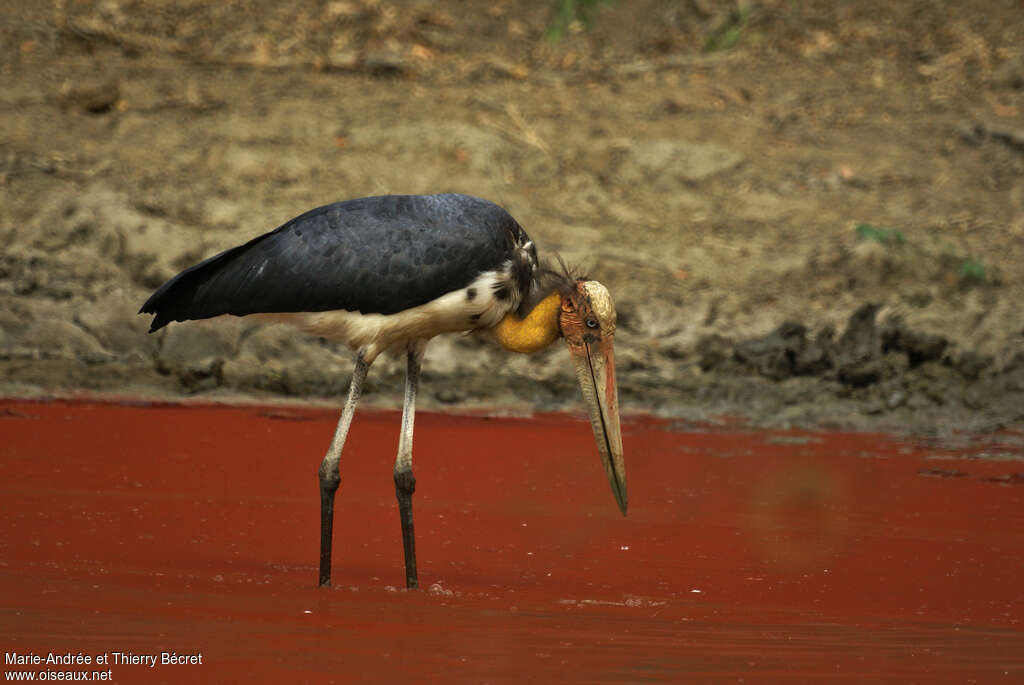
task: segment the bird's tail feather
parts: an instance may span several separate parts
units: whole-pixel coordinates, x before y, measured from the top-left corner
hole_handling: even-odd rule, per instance
[[[226,306],[224,298],[219,297],[207,287],[219,273],[223,271],[241,251],[251,244],[246,244],[225,251],[207,259],[183,271],[167,281],[154,292],[141,307],[139,313],[155,314],[148,332],[154,332],[174,321],[183,321],[209,318],[233,312]]]

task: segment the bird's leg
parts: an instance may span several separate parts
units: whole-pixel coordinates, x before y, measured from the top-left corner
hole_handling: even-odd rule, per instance
[[[406,586],[410,589],[418,587],[418,581],[416,565],[412,499],[416,483],[412,468],[412,447],[416,397],[421,363],[426,341],[414,341],[409,344],[407,370],[403,414],[398,452],[393,473],[400,516],[402,532],[406,574]]]
[[[331,443],[319,469],[319,477],[321,501],[321,525],[319,582],[322,587],[330,586],[331,576],[334,505],[335,495],[340,483],[339,463],[342,451],[370,364],[367,360],[363,350],[360,350],[350,384],[348,396]]]

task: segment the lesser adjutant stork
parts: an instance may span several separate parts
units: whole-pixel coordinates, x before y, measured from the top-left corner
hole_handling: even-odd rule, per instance
[[[321,503],[320,585],[330,585],[334,498],[340,482],[340,457],[369,366],[385,351],[407,355],[404,407],[394,477],[402,529],[407,588],[417,587],[412,504],[415,481],[411,465],[415,403],[421,362],[427,342],[437,334],[461,331],[483,331],[511,352],[534,353],[562,338],[569,348],[604,468],[621,513],[627,513],[627,490],[621,440],[613,350],[616,312],[608,290],[598,282],[539,267],[536,246],[508,211],[488,201],[462,194],[423,196],[381,196],[339,202],[310,210],[270,232],[198,263],[170,279],[145,302],[140,313],[154,313],[150,333],[174,321],[203,319],[230,314],[293,324],[309,334],[342,341],[356,351],[356,363],[344,408],[319,472]]]

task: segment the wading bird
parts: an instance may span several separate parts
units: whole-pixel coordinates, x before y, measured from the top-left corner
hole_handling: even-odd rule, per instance
[[[613,350],[616,312],[607,288],[597,282],[539,268],[535,244],[506,210],[488,201],[461,194],[424,196],[379,196],[335,203],[306,212],[274,230],[192,266],[164,283],[144,304],[139,312],[153,314],[151,333],[174,321],[205,319],[228,314],[289,323],[310,334],[342,341],[356,351],[356,363],[343,411],[319,472],[321,502],[320,585],[330,586],[334,500],[340,481],[339,460],[368,369],[382,351],[407,355],[404,407],[397,456],[393,471],[402,529],[407,588],[417,588],[412,499],[416,484],[411,465],[415,402],[421,363],[427,341],[442,332],[477,331],[488,334],[509,351],[529,354],[547,347],[561,337],[568,346],[603,464],[618,506],[625,516],[627,506],[626,476],[622,451]]]

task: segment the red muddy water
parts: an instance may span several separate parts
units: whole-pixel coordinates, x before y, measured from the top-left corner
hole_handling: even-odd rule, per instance
[[[751,430],[739,425],[678,425],[655,419],[627,419],[623,426],[630,500],[629,517],[619,515],[584,419],[557,415],[513,419],[419,413],[416,427],[414,503],[421,591],[404,592],[400,531],[391,472],[400,418],[394,412],[358,413],[342,463],[335,535],[335,589],[316,588],[319,508],[316,472],[337,413],[318,409],[148,405],[0,400],[0,494],[0,626],[6,662],[14,655],[107,655],[107,664],[3,666],[8,677],[17,671],[108,674],[114,682],[459,682],[475,683],[776,682],[1024,682],[1024,435],[1014,432],[958,439],[957,446],[870,434]],[[201,655],[202,664],[116,664],[117,653]]]

